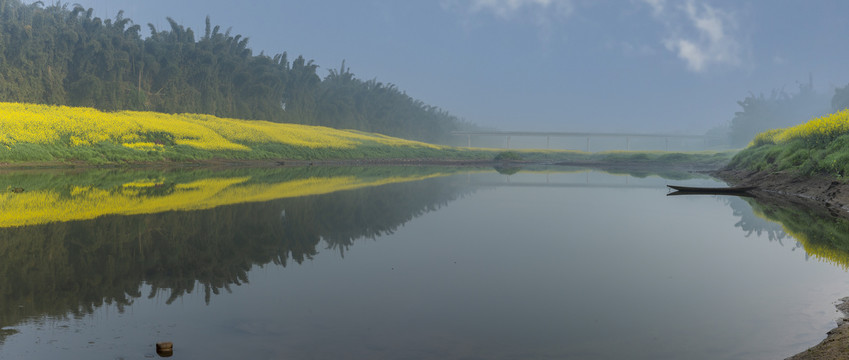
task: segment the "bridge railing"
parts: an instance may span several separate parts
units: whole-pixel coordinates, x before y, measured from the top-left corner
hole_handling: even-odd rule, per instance
[[[546,149],[551,149],[551,138],[586,138],[586,142],[585,151],[591,152],[591,139],[596,138],[619,138],[624,139],[624,150],[631,150],[631,138],[646,138],[663,139],[663,149],[669,151],[670,139],[683,139],[700,140],[703,148],[707,148],[707,143],[708,137],[704,135],[670,134],[625,133],[585,132],[538,132],[516,131],[453,131],[451,135],[467,137],[467,146],[472,148],[472,137],[504,137],[507,149],[511,149],[511,138],[516,137],[542,137],[546,138]]]

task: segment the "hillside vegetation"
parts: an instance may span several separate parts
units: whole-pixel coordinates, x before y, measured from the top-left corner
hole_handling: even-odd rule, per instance
[[[12,103],[0,103],[0,163],[25,163],[32,164],[82,162],[89,164],[109,164],[183,162],[218,160],[343,160],[444,160],[565,163],[580,165],[618,165],[641,166],[662,165],[718,168],[727,162],[731,153],[700,152],[696,153],[642,152],[616,152],[590,153],[566,150],[517,150],[466,148],[437,145],[351,130],[339,130],[326,127],[221,118],[209,115],[189,114],[168,114],[132,111],[105,112],[89,108]]]
[[[806,123],[788,128],[771,130],[758,134],[751,142],[748,147],[736,155],[728,165],[732,168],[747,168],[752,170],[771,171],[793,170],[808,174],[828,174],[840,178],[849,173],[849,110],[843,110],[832,114],[810,120]]]
[[[0,5],[0,101],[91,107],[108,111],[129,110],[171,113],[200,113],[232,118],[328,126],[341,129],[354,129],[434,143],[446,143],[452,139],[450,131],[475,128],[439,108],[416,100],[392,84],[357,79],[344,64],[337,70],[330,70],[324,79],[317,73],[318,65],[302,56],[292,59],[285,52],[277,55],[255,54],[248,46],[248,37],[233,34],[207,19],[204,31],[198,34],[168,17],[169,29],[161,30],[150,24],[136,24],[121,12],[113,19],[103,19],[93,16],[94,9],[59,3],[46,6],[40,1],[28,5],[18,0],[1,0]]]
[[[167,114],[135,111],[105,112],[88,108],[11,103],[0,103],[0,162],[82,161],[94,164],[135,162],[184,161],[219,159],[251,160],[266,159],[323,160],[376,159],[408,158],[421,159],[492,159],[492,152],[442,146],[355,131],[346,131],[323,127],[221,118],[209,115],[187,114]]]

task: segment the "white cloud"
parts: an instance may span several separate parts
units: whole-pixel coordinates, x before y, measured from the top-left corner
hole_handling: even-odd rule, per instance
[[[668,50],[674,53],[686,63],[688,69],[695,72],[702,72],[715,65],[725,65],[736,66],[741,64],[740,56],[741,46],[734,36],[736,28],[736,20],[733,12],[725,11],[695,0],[688,0],[682,5],[670,6],[663,0],[642,0],[652,8],[654,17],[666,26],[667,34],[663,43]]]

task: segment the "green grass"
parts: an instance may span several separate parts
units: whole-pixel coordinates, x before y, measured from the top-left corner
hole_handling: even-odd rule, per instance
[[[843,110],[836,113],[813,119],[803,124],[783,129],[773,129],[757,135],[746,149],[739,152],[731,161],[727,167],[731,168],[774,172],[779,171],[794,172],[803,175],[826,175],[841,179],[849,173],[849,110]]]
[[[433,161],[452,160],[483,162],[542,163],[566,163],[578,165],[597,165],[601,163],[614,165],[719,167],[731,157],[726,153],[610,152],[588,153],[578,151],[489,149],[442,146],[394,138],[383,135],[323,127],[230,119],[194,114],[165,114],[149,112],[105,112],[86,108],[0,102],[0,163],[28,166],[73,164],[102,165],[203,162],[224,160],[235,161],[251,160],[348,161],[373,160]]]
[[[496,162],[567,163],[579,165],[595,165],[599,164],[641,166],[663,165],[668,166],[688,166],[718,168],[724,166],[731,158],[732,152],[692,152],[688,153],[652,152],[616,152],[590,153],[562,150],[508,150],[449,147],[435,148],[385,145],[368,141],[352,149],[312,148],[289,144],[273,143],[251,144],[251,151],[221,150],[206,150],[184,145],[171,145],[157,151],[142,151],[107,142],[98,143],[86,146],[70,146],[59,144],[42,144],[20,143],[11,146],[10,150],[0,151],[0,162],[28,166],[43,164],[82,163],[92,165],[108,165],[158,163],[186,163],[219,160],[284,160],[317,161],[396,160],[436,161],[441,160],[475,161],[480,162],[492,161]]]
[[[791,140],[780,144],[763,144],[756,146],[752,146],[741,151],[730,161],[728,167],[761,171],[785,171],[797,173],[801,175],[826,175],[841,179],[849,173],[849,133],[838,137],[831,142],[815,145],[800,139]]]

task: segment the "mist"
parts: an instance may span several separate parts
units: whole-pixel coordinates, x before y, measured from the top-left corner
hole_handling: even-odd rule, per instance
[[[813,92],[829,101],[835,90],[849,83],[843,62],[849,49],[837,46],[849,33],[849,26],[842,17],[849,9],[847,2],[777,3],[766,1],[720,2],[693,1],[682,2],[646,1],[619,2],[460,0],[399,2],[393,1],[352,2],[333,0],[302,2],[252,2],[237,5],[222,1],[179,1],[79,0],[79,4],[103,19],[114,18],[120,9],[146,32],[148,22],[159,29],[168,28],[167,16],[200,34],[207,15],[212,22],[250,39],[248,45],[256,55],[287,52],[291,58],[301,55],[318,66],[317,74],[322,78],[344,61],[357,78],[392,84],[410,96],[478,126],[508,131],[610,132],[699,134],[730,126],[745,99],[793,94],[813,76]],[[804,122],[810,112],[802,110],[796,123]],[[786,120],[775,126],[787,126]],[[788,27],[787,18],[795,19]]]

